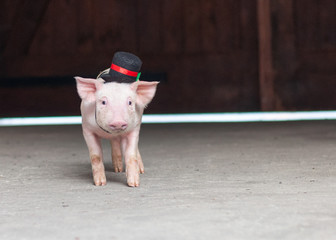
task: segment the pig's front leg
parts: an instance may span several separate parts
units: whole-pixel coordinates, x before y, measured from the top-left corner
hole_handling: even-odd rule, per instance
[[[97,186],[101,186],[106,185],[106,179],[104,166],[103,161],[102,151],[100,139],[95,135],[94,134],[87,131],[83,130],[84,139],[85,139],[87,146],[89,150],[90,157],[92,168],[93,177],[94,183]]]
[[[122,156],[121,147],[121,139],[120,137],[116,137],[109,142],[111,142],[112,160],[113,167],[115,171],[116,172],[122,172],[123,170]]]
[[[122,144],[125,160],[126,168],[127,184],[132,187],[136,187],[140,185],[139,176],[139,171],[140,173],[138,158],[138,142],[139,130],[135,130],[122,139]]]

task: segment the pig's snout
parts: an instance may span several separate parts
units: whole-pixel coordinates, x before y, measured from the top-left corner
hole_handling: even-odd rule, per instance
[[[127,122],[121,121],[117,121],[119,122],[113,122],[110,124],[109,125],[112,130],[116,131],[125,130],[127,127],[128,126]]]

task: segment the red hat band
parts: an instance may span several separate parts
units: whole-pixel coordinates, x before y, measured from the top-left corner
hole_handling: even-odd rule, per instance
[[[116,65],[112,63],[111,67],[109,67],[113,70],[123,74],[126,75],[134,77],[137,77],[138,76],[138,72],[132,71],[126,69]]]

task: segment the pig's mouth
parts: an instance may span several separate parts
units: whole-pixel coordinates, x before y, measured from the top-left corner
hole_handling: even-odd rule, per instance
[[[96,119],[96,122],[100,129],[109,134],[113,134],[122,132],[123,131],[125,130],[117,129],[115,130],[111,129],[107,129],[102,126],[101,125]]]
[[[109,130],[108,130],[103,127],[97,122],[97,126],[98,125],[100,129],[109,134],[113,134],[122,132],[124,130],[111,130],[113,129]]]
[[[126,129],[117,128],[115,129],[109,128],[107,129],[102,126],[104,124],[99,123],[98,119],[97,121],[97,115],[95,111],[95,119],[96,123],[100,129],[109,134],[118,134],[124,132],[125,132]]]

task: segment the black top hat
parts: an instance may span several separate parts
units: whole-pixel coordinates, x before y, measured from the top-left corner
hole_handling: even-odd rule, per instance
[[[142,65],[142,60],[141,62],[140,58],[133,54],[126,52],[116,52],[113,57],[111,66],[108,72],[106,71],[105,71],[98,76],[99,77],[103,79],[107,82],[130,83],[134,82],[138,80],[140,76],[140,69]]]

